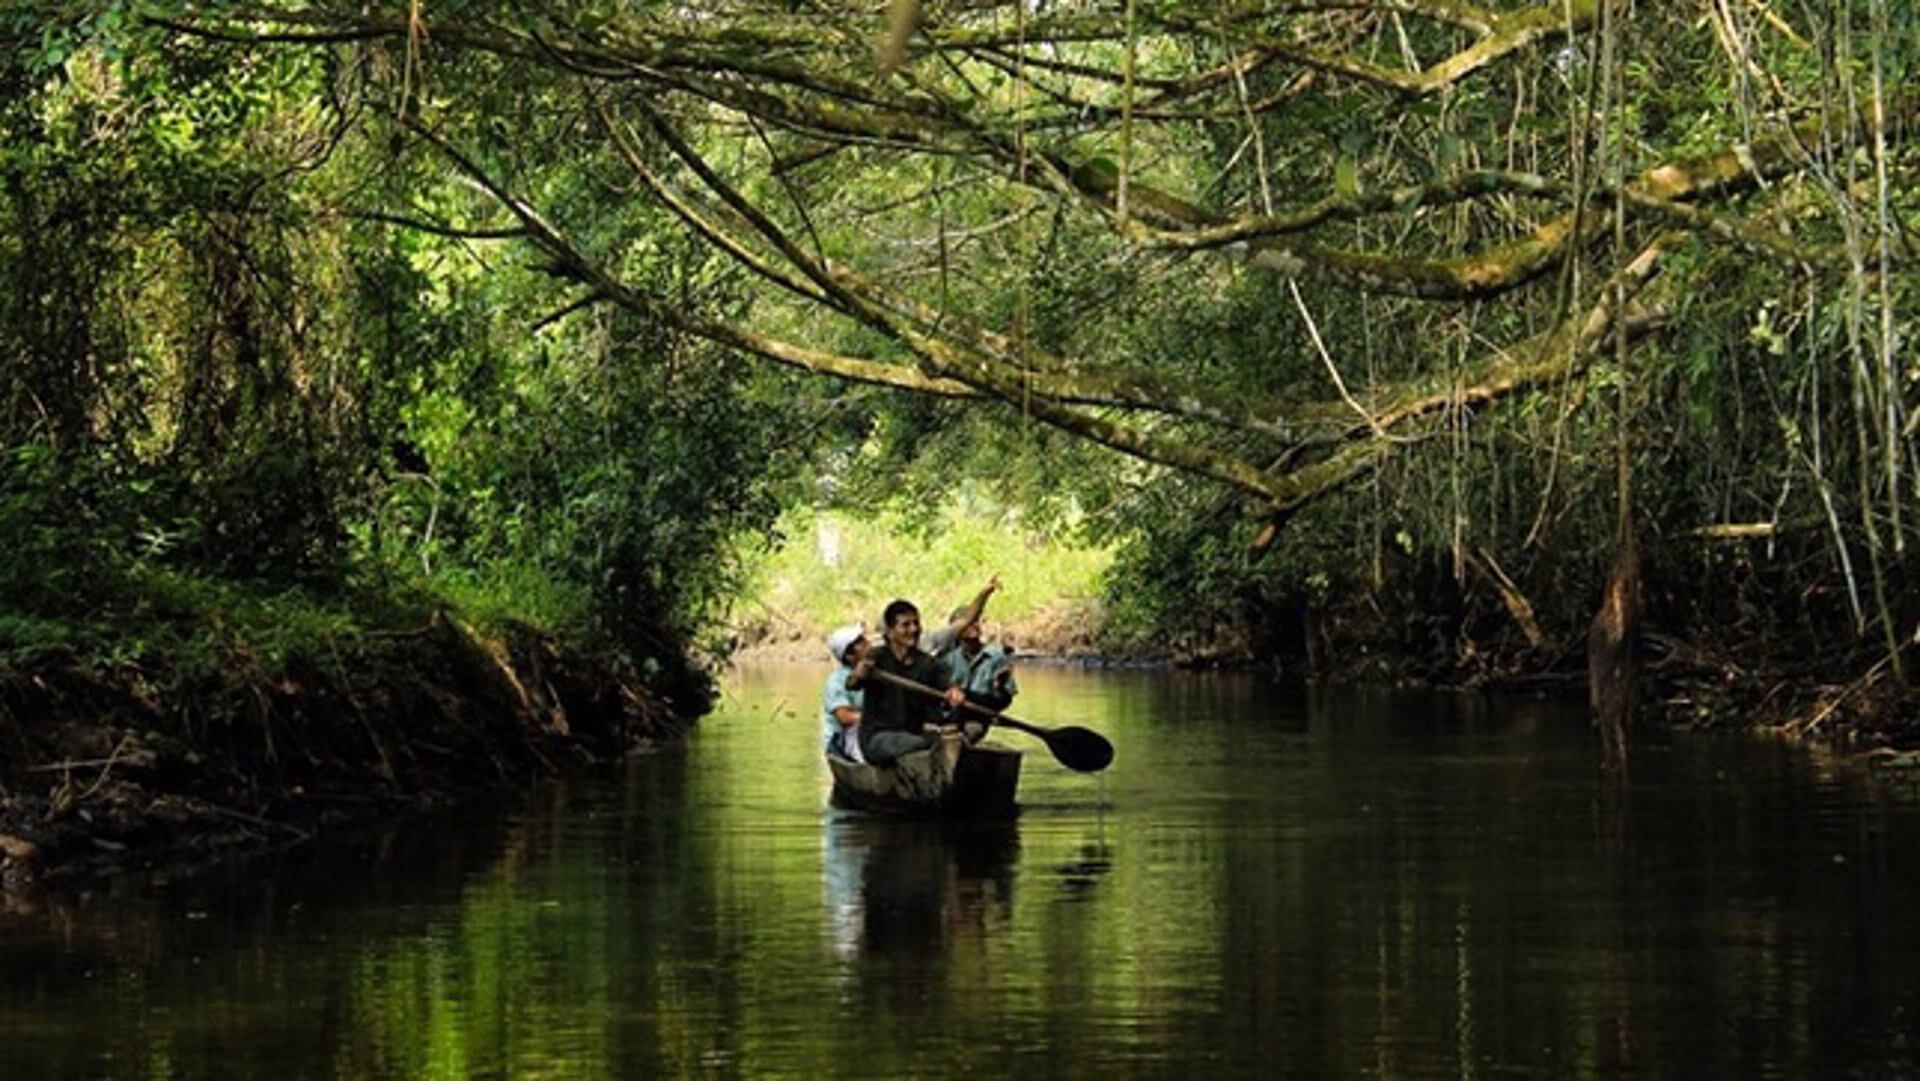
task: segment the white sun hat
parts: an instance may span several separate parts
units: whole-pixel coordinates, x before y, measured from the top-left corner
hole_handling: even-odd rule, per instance
[[[837,662],[842,660],[846,652],[854,642],[864,637],[867,631],[863,622],[839,627],[831,632],[826,639],[827,648],[832,659]]]

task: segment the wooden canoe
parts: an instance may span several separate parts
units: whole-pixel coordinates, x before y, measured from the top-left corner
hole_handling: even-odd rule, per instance
[[[937,747],[902,756],[891,768],[881,768],[828,754],[827,759],[834,780],[832,800],[836,806],[888,814],[927,816],[987,816],[1007,814],[1014,810],[1022,753],[990,741],[970,745],[957,733],[946,733]]]

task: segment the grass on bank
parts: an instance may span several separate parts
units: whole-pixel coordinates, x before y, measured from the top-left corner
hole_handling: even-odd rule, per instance
[[[254,583],[155,565],[133,564],[96,579],[86,605],[61,612],[23,608],[0,596],[0,670],[33,668],[36,663],[62,661],[100,669],[134,666],[165,675],[165,682],[187,683],[244,671],[255,679],[273,675],[295,657],[334,662],[367,636],[416,631],[443,611],[487,635],[517,624],[566,637],[578,637],[587,623],[588,599],[583,592],[535,568],[504,564],[411,575],[388,574],[325,590]]]
[[[1068,638],[1087,637],[1112,553],[1025,527],[1015,514],[962,499],[928,523],[891,513],[867,519],[835,511],[789,510],[778,526],[779,545],[757,565],[731,617],[732,629],[746,647],[813,641],[834,627],[860,619],[877,628],[883,607],[898,596],[914,601],[933,622],[969,599],[996,572],[1003,583],[987,611],[989,635],[1004,635],[1025,648],[1051,650]]]

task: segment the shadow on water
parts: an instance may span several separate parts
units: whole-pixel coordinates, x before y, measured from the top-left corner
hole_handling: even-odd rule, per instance
[[[281,1062],[348,1062],[339,1010],[353,993],[350,976],[334,966],[337,955],[312,944],[409,941],[433,934],[433,915],[460,904],[465,883],[527,858],[525,831],[512,829],[502,812],[475,807],[457,818],[418,818],[337,832],[324,843],[233,860],[186,875],[134,874],[104,880],[64,882],[16,906],[0,929],[0,1077],[168,1076],[171,1062],[191,1063],[194,1076],[247,1076],[271,1055]],[[284,994],[293,993],[327,1005],[326,1010],[287,1009]]]

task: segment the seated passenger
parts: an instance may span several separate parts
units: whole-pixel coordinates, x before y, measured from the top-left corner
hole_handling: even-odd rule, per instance
[[[865,762],[860,748],[858,730],[861,719],[864,689],[848,686],[848,680],[867,653],[869,646],[863,623],[837,628],[827,638],[827,649],[837,664],[824,683],[822,720],[825,753],[858,762]]]
[[[959,626],[956,646],[946,657],[949,678],[954,685],[962,688],[968,701],[996,713],[1008,708],[1019,689],[1011,668],[1012,652],[1006,646],[985,644],[979,620],[975,619]],[[992,721],[977,714],[966,718],[963,730],[970,742],[976,742],[984,736]],[[955,611],[956,620],[965,615],[964,610]]]

